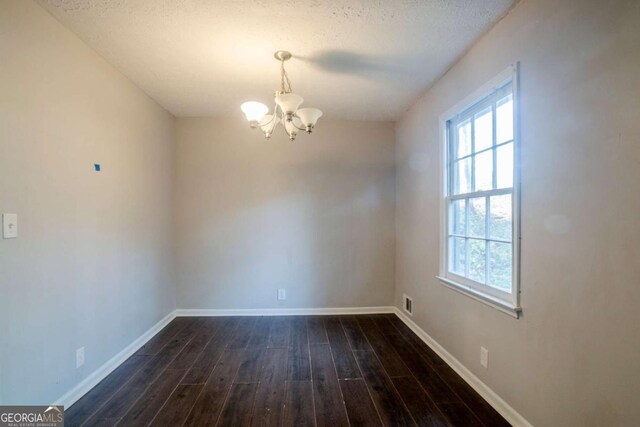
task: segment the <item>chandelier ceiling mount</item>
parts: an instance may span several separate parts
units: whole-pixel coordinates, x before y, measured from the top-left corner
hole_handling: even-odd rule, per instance
[[[292,55],[290,52],[282,50],[281,50],[274,52],[274,58],[279,61],[286,61],[290,59],[291,59]]]

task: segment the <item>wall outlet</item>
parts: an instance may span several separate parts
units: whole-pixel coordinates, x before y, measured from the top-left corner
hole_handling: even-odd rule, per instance
[[[277,292],[277,299],[280,300],[286,300],[286,289],[282,288],[279,288]]]
[[[17,219],[18,221],[17,214],[7,213],[2,214],[3,226],[3,239],[10,239],[17,238],[18,231],[17,226],[18,228]]]
[[[412,298],[405,294],[403,294],[403,310],[407,313],[412,316]]]
[[[480,357],[480,362],[483,367],[486,368],[488,367],[488,350],[484,347],[481,346]]]
[[[86,348],[82,347],[76,350],[76,368],[79,368],[84,365],[85,359],[85,349]]]

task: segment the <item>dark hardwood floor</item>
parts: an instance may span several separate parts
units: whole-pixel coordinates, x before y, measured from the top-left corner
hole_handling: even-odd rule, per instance
[[[175,319],[112,373],[65,412],[66,426],[152,425],[157,426],[263,426],[405,426],[506,426],[510,425],[395,315],[360,315],[356,316],[220,317],[183,317]]]

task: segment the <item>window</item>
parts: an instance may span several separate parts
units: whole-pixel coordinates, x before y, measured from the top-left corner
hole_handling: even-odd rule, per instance
[[[518,256],[519,252],[517,154],[515,89],[515,73],[511,67],[481,92],[460,108],[453,110],[451,115],[445,115],[443,120],[444,140],[443,172],[444,176],[443,197],[442,261],[440,278],[444,284],[516,316],[520,310],[518,303]]]

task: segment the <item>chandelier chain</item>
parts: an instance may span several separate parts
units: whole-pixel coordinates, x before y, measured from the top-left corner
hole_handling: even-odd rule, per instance
[[[291,93],[292,89],[289,78],[286,72],[284,65],[285,60],[283,58],[281,61],[281,92],[284,93]]]

